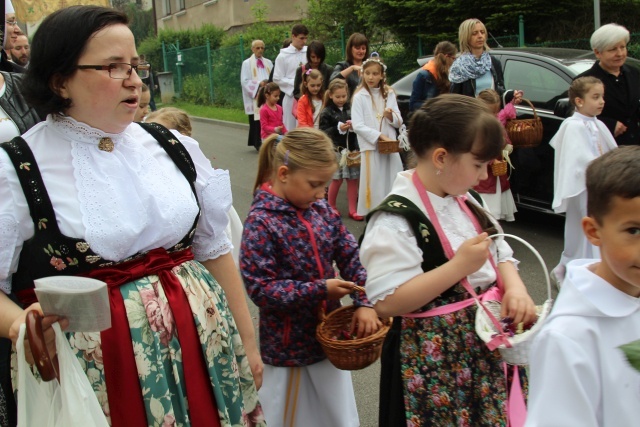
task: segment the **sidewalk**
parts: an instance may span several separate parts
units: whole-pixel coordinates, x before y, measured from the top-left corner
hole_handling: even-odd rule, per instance
[[[211,124],[229,127],[248,131],[249,128],[249,124],[240,123],[222,120],[193,116],[189,116],[192,121]]]

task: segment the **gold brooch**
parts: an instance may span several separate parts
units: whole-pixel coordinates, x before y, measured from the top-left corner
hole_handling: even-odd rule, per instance
[[[112,152],[114,148],[114,144],[111,138],[105,137],[100,139],[98,147],[101,151]]]

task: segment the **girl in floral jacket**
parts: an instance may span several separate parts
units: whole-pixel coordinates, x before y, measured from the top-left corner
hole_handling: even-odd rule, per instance
[[[326,134],[311,128],[299,128],[290,132],[278,143],[275,136],[265,140],[260,152],[258,177],[255,186],[255,198],[245,223],[240,256],[240,266],[249,296],[260,309],[260,345],[265,367],[261,399],[268,425],[341,426],[358,426],[359,422],[350,373],[336,368],[329,362],[315,336],[319,310],[324,307],[327,313],[340,307],[340,298],[353,292],[354,284],[365,285],[366,273],[360,262],[356,240],[343,225],[338,214],[324,199],[325,186],[337,168],[333,146]],[[359,294],[352,297],[357,308],[350,332],[359,337],[369,336],[382,325],[366,297]],[[333,265],[334,260],[342,277],[351,281],[338,279]]]

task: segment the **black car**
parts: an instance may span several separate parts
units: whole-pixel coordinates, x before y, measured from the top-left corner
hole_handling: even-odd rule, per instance
[[[568,103],[568,89],[574,77],[591,67],[596,59],[593,52],[584,50],[553,48],[522,48],[502,49],[491,49],[491,54],[501,61],[504,70],[505,88],[523,90],[525,98],[531,101],[543,123],[544,134],[542,143],[536,148],[516,148],[511,156],[514,167],[511,173],[510,182],[515,201],[519,207],[552,212],[553,189],[554,150],[548,144],[557,131],[562,121],[572,113]],[[405,119],[408,117],[409,103],[413,82],[420,68],[391,85],[397,94],[399,107]],[[533,118],[533,109],[528,105],[523,103],[515,107],[519,118]],[[628,57],[626,64],[640,69],[640,61]],[[418,59],[418,64],[423,65],[430,57]]]

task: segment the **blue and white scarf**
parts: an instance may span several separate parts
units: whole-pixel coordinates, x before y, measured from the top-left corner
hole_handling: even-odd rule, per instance
[[[453,63],[449,72],[449,79],[451,83],[461,83],[472,79],[476,79],[491,70],[492,63],[491,58],[488,52],[484,52],[478,59],[471,53],[465,53],[459,56]]]

